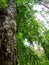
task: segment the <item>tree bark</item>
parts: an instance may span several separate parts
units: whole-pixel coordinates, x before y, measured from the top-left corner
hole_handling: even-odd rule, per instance
[[[8,7],[2,10],[0,10],[0,65],[17,65],[17,50],[15,46],[16,44],[16,36],[15,38],[16,34],[16,6],[14,2],[14,0],[8,0],[7,3],[8,3]]]

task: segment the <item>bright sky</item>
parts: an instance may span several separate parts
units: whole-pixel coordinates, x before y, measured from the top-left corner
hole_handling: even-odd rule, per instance
[[[49,13],[46,12],[49,12],[49,9],[45,7],[42,5],[36,4],[35,6],[34,4],[33,10],[34,10],[38,11],[35,13],[36,20],[37,20],[43,23],[48,30],[49,28],[49,23],[46,22],[49,22]]]

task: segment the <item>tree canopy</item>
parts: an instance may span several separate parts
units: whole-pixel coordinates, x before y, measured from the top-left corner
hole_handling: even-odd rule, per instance
[[[49,40],[48,34],[49,35],[49,33],[46,28],[44,27],[44,25],[41,23],[38,22],[37,20],[35,19],[34,14],[36,12],[32,9],[34,4],[33,1],[32,2],[27,2],[26,0],[25,2],[24,1],[22,2],[19,1],[19,3],[17,3],[17,9],[18,9],[17,19],[16,20],[17,20],[17,27],[18,27],[17,35],[16,34],[17,42],[19,43],[17,45],[18,45],[18,63],[19,65],[46,65],[46,64],[48,65],[49,64],[48,55],[49,55],[49,50],[48,50],[49,48],[48,48],[49,47],[48,44],[49,44],[48,41]],[[34,49],[31,50],[31,48],[30,47],[31,45],[34,45],[32,44],[34,41],[38,41],[38,45],[40,45],[40,43],[44,50],[44,53],[42,57],[39,57],[38,54],[40,54],[39,51],[34,52]],[[24,45],[24,41],[27,38],[28,42],[30,43],[30,46],[28,47]],[[42,30],[44,30],[44,33],[42,33]],[[43,27],[45,28],[43,29]],[[26,49],[28,49],[27,51]],[[26,54],[26,52],[28,53]],[[27,59],[26,59],[27,56]],[[23,58],[21,59],[21,58]],[[23,2],[24,2],[24,3]],[[38,53],[38,54],[37,53]],[[30,57],[30,58],[29,57]],[[22,64],[21,64],[22,63]]]

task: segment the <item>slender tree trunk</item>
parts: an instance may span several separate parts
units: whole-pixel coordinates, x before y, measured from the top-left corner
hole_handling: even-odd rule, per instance
[[[16,43],[16,36],[15,38],[16,34],[16,6],[14,2],[14,0],[8,0],[8,7],[3,10],[0,11],[0,65],[17,65],[17,52],[15,47]]]

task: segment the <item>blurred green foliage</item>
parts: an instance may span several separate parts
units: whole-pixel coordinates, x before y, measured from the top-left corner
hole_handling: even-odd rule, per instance
[[[6,7],[7,7],[7,0],[0,0],[0,9],[2,9]]]
[[[17,23],[17,28],[18,28],[16,37],[17,41],[18,57],[18,65],[49,65],[49,59],[48,61],[49,55],[49,45],[46,44],[49,44],[49,31],[47,31],[47,30],[42,23],[37,22],[34,16],[35,11],[33,11],[33,5],[34,3],[28,0],[27,1],[25,0],[21,1],[23,0],[18,0],[16,1],[17,3],[17,13],[18,11],[17,15],[17,19],[16,17]],[[32,49],[29,47],[24,45],[24,40],[27,39],[30,43],[31,46],[33,41],[38,41],[39,46],[41,44],[44,50],[44,53],[42,57],[38,50],[37,51],[39,52],[37,52],[33,49]],[[41,32],[44,31],[44,33]],[[38,0],[35,1],[37,2]],[[34,51],[35,51],[35,52],[34,53]],[[39,55],[39,56],[38,57],[38,55]],[[41,57],[40,58],[40,56],[41,56]]]

